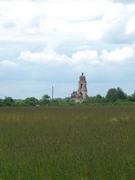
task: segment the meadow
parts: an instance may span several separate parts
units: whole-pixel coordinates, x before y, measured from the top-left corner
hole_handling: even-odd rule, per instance
[[[0,111],[0,180],[134,180],[135,178],[135,106],[109,106],[76,107],[49,107],[1,108]]]

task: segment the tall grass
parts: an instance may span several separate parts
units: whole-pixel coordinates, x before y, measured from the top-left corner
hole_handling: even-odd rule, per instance
[[[4,108],[0,109],[0,179],[3,180],[134,180],[135,178],[135,106],[126,106],[120,107],[106,106],[102,107],[98,106],[98,107],[81,108],[77,107],[67,108]]]

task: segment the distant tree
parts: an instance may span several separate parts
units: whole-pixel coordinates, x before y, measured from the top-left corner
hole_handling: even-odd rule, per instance
[[[123,100],[127,99],[127,96],[122,89],[118,87],[116,90],[116,88],[112,88],[108,90],[106,97],[106,99],[113,102],[117,100]]]
[[[108,90],[106,97],[107,100],[110,101],[114,102],[115,101],[118,99],[117,89],[116,88],[112,88]]]
[[[134,102],[135,102],[135,93],[134,93],[130,96],[128,96],[128,100]]]
[[[3,105],[6,106],[14,106],[15,105],[15,101],[10,97],[5,97],[3,101]]]
[[[117,98],[121,100],[123,100],[127,99],[127,96],[125,92],[124,94],[124,91],[120,88],[118,86],[117,91]]]
[[[102,97],[99,93],[98,95],[96,95],[97,100],[98,99],[102,99]]]
[[[3,101],[4,100],[0,99],[0,108],[3,104]]]
[[[20,99],[16,99],[18,100],[15,100],[15,106],[25,106],[25,100]]]
[[[65,99],[64,97],[64,101],[69,102],[71,101],[71,98],[70,97],[66,97]]]
[[[132,95],[132,96],[135,100],[135,91]]]
[[[95,102],[103,102],[104,101],[104,97],[102,97],[99,93],[96,97],[95,95]]]
[[[87,105],[91,104],[100,103],[105,103],[105,101],[106,101],[104,97],[103,97],[99,94],[95,96],[86,97],[88,98],[82,103]]]
[[[55,106],[60,105],[60,101],[58,99],[54,99],[50,101],[50,105],[54,105]]]
[[[50,103],[50,96],[49,96],[45,94],[45,96],[44,94],[40,101],[40,103],[46,105]]]
[[[31,106],[35,106],[38,105],[39,102],[38,99],[37,99],[34,97],[29,97],[24,100],[25,105]]]

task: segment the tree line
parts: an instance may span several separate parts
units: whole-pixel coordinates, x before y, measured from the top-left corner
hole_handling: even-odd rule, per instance
[[[4,99],[0,99],[0,105],[1,107],[8,106],[58,106],[63,105],[67,106],[76,105],[76,103],[70,98],[59,98],[51,99],[50,96],[46,95],[45,95],[40,99],[38,99],[34,97],[28,97],[25,99],[14,99],[11,97],[5,97]],[[135,93],[134,93],[131,95],[127,95],[122,89],[118,87],[119,88],[112,88],[108,90],[106,96],[104,97],[99,94],[95,96],[91,96],[86,98],[87,99],[80,104],[82,104],[86,105],[93,104],[103,104],[112,103],[110,104],[119,103],[135,103]]]

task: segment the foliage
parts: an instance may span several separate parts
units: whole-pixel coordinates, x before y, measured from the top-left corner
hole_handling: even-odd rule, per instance
[[[50,96],[46,95],[43,95],[43,96],[40,101],[40,104],[43,105],[49,105],[50,101]]]
[[[31,98],[26,98],[24,102],[25,105],[30,106],[35,106],[39,104],[38,98],[37,100],[35,97],[29,97]]]
[[[3,106],[14,106],[15,105],[15,101],[10,97],[5,97],[2,103],[3,103]]]
[[[134,93],[130,96],[128,96],[128,100],[134,102],[135,102],[135,93]]]
[[[3,104],[3,101],[4,100],[0,99],[0,108]]]
[[[121,88],[119,88],[115,89],[117,88],[112,88],[108,90],[106,97],[107,100],[110,101],[114,102],[118,100],[124,100],[128,97],[127,96],[123,91]]]
[[[0,99],[0,106],[76,106],[80,105],[78,106],[97,104],[131,104],[135,103],[135,93],[129,96],[129,95],[127,96],[125,92],[120,88],[119,87],[117,88],[112,88],[108,90],[106,96],[104,97],[99,94],[95,96],[91,96],[86,98],[86,100],[79,103],[77,103],[69,97],[65,98],[56,98],[52,99],[46,94],[40,99],[38,99],[34,97],[29,97],[23,100],[24,99],[13,99],[10,97],[5,97],[5,99]]]
[[[83,104],[87,104],[88,106],[88,104],[101,103],[105,103],[106,102],[105,98],[98,94],[97,96],[89,97],[83,102]]]
[[[26,104],[25,105],[25,100],[20,99],[16,99],[18,100],[15,100],[15,106],[25,106]]]

